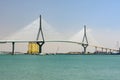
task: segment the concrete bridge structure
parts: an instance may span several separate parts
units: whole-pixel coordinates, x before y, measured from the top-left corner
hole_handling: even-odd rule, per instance
[[[65,41],[61,40],[63,41],[60,40],[48,41],[44,39],[44,36],[42,28],[42,24],[41,15],[40,16],[40,23],[38,32],[36,40],[31,41],[29,40],[24,41],[26,40],[21,41],[23,40],[0,40],[0,44],[11,43],[12,47],[11,49],[12,51],[11,52],[12,56],[15,52],[15,44],[20,43],[28,43],[29,47],[28,45],[28,51],[25,51],[29,53],[27,54],[38,54],[42,53],[42,46],[46,43],[52,43],[57,42],[70,43],[77,44],[83,47],[83,52],[84,50],[83,54],[86,54],[87,52],[87,47],[90,46],[95,48],[95,54],[99,53],[103,53],[104,55],[104,53],[108,54],[112,54],[110,53],[115,52],[120,53],[120,49],[118,50],[119,49],[114,49],[108,48],[101,46],[91,45],[88,43],[89,41],[87,37],[86,26],[85,24],[84,27],[84,33],[82,42],[69,41]],[[41,38],[43,39],[39,40],[39,36],[43,37]],[[99,52],[98,49],[101,49]]]

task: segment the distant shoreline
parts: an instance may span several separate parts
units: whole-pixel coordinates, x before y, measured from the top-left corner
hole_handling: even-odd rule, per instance
[[[15,52],[14,56],[15,55],[21,55],[19,54],[24,55],[120,55],[120,53],[85,53],[87,54],[81,53],[50,53],[38,54],[31,54],[18,52]],[[10,52],[0,52],[1,55],[8,54],[8,55],[12,55],[12,53]]]

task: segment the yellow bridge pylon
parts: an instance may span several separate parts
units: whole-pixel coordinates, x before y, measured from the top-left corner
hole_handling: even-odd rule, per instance
[[[35,42],[29,42],[28,47],[28,54],[39,54],[39,45]]]

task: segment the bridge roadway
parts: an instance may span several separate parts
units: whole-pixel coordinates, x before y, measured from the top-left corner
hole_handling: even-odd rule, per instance
[[[44,41],[36,40],[0,40],[0,44],[11,43],[12,43],[12,53],[14,54],[15,43],[27,43],[31,42],[42,43]],[[96,53],[98,48],[102,50],[101,51],[102,53],[104,49],[106,53],[107,52],[109,51],[111,53],[113,51],[118,52],[120,51],[116,49],[112,49],[99,46],[91,45],[87,45],[95,48],[95,51]],[[53,40],[49,41],[45,41],[45,42],[52,43],[56,42],[61,43],[61,42],[64,43],[71,43],[80,45],[85,44],[81,42],[69,41],[56,40],[52,41]]]
[[[88,46],[94,47],[96,52],[98,48],[102,50],[100,51],[103,52],[103,50],[106,50],[106,53],[109,49],[109,52],[115,51],[118,52],[120,51],[116,49],[106,48],[101,46],[91,45],[88,44]],[[47,42],[59,42],[68,43],[72,43],[80,45],[85,44],[81,42],[69,41],[61,41],[57,40],[55,41],[44,41]]]

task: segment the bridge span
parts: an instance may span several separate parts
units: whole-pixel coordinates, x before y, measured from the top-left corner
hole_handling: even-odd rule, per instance
[[[90,45],[88,43],[88,46],[94,47],[95,49],[94,53],[95,52],[98,53],[96,52],[100,52],[103,53],[101,52],[110,53],[115,52],[119,52],[119,50],[110,48],[107,48],[102,46]],[[50,43],[58,42],[59,43],[67,43],[76,44],[82,46],[83,45],[87,45],[85,44],[81,42],[69,41],[56,40],[52,41],[53,40],[49,41],[45,41],[45,42]],[[101,49],[101,51],[98,51],[98,49]]]
[[[102,46],[92,45],[89,44],[88,41],[89,43],[87,36],[86,29],[86,25],[84,25],[84,33],[82,42],[69,41],[59,40],[54,40],[48,41],[44,39],[43,30],[42,32],[42,27],[41,22],[42,24],[41,18],[41,14],[40,16],[40,24],[37,36],[36,40],[30,40],[32,41],[28,40],[0,40],[0,44],[11,43],[12,47],[12,52],[10,53],[14,54],[15,52],[15,44],[20,43],[27,43],[31,45],[33,47],[37,45],[38,47],[37,46],[38,49],[36,53],[41,53],[42,51],[42,47],[44,43],[51,43],[55,42],[62,43],[60,42],[65,43],[69,43],[81,45],[83,47],[83,51],[85,51],[82,53],[86,54],[87,47],[90,46],[95,48],[95,52],[97,53],[101,52],[104,53],[102,52],[108,53],[109,52],[110,53],[115,52],[120,53],[120,50],[116,49],[107,48]],[[43,40],[39,40],[39,37],[41,33],[42,39]],[[33,52],[35,51],[31,52],[32,50],[31,48],[29,52],[33,53],[35,53]],[[98,51],[98,49],[101,49],[101,51]]]
[[[41,43],[44,42],[39,40],[31,41],[26,40],[28,41],[13,40],[11,41],[12,40],[8,40],[4,41],[6,40],[2,40],[1,39],[0,44],[11,43],[12,47],[12,51],[11,51],[13,55],[15,51],[14,52],[15,48],[15,44],[20,43],[31,43],[29,42],[37,43]],[[97,53],[101,52],[102,54],[102,52],[109,53],[115,52],[119,52],[119,50],[115,49],[108,48],[100,46],[91,45],[87,45],[89,46],[93,47],[95,50],[93,51]],[[53,40],[49,41],[45,41],[45,43],[56,43],[54,42],[61,43],[65,43],[76,44],[82,46],[82,45],[86,45],[87,44],[85,44],[81,42],[70,41],[56,40]],[[97,52],[99,51],[97,50],[99,49],[101,49],[101,51]],[[84,54],[85,54],[85,53],[84,52]]]

